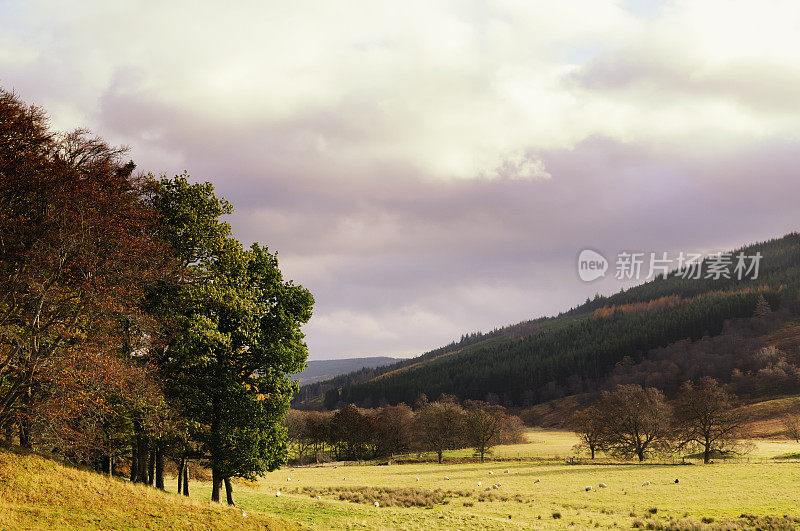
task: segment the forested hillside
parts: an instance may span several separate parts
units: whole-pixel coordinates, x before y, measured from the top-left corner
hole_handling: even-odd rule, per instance
[[[473,334],[447,346],[386,367],[361,371],[302,388],[294,403],[304,400],[309,404],[324,394],[324,405],[330,409],[343,402],[375,407],[380,404],[413,403],[422,392],[433,398],[442,393],[452,394],[461,399],[489,399],[509,405],[531,405],[563,395],[570,390],[594,389],[621,362],[632,364],[642,361],[649,351],[681,341],[720,335],[727,320],[752,317],[760,299],[768,303],[767,311],[780,309],[792,316],[800,284],[800,235],[793,233],[781,238],[748,246],[733,252],[752,255],[759,251],[763,256],[758,279],[685,279],[676,272],[608,297],[599,296],[556,317],[525,322],[485,334]]]

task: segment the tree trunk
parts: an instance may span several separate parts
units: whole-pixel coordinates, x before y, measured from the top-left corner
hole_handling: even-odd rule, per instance
[[[220,496],[220,489],[223,479],[219,473],[216,469],[212,469],[212,495],[211,500],[215,502],[219,502]]]
[[[183,478],[185,463],[185,458],[182,457],[176,464],[177,472],[177,494],[181,494],[182,490],[182,486]]]
[[[32,446],[30,432],[30,422],[28,418],[23,415],[19,418],[18,422],[19,426],[19,441],[22,448],[30,449]]]
[[[224,483],[226,491],[226,496],[228,505],[235,506],[233,495],[233,490],[232,483],[230,478],[225,478]]]
[[[442,451],[437,451],[438,463],[440,464],[442,463],[443,453]]]
[[[159,489],[164,490],[164,464],[163,453],[161,449],[157,447],[155,451],[156,452],[155,473],[155,486]]]
[[[590,446],[591,458],[591,459],[595,459],[595,450],[594,446]]]
[[[132,481],[139,483],[147,483],[147,478],[148,450],[147,440],[141,423],[138,419],[134,419],[133,424],[135,439],[135,454],[132,460],[132,468],[131,473]]]
[[[187,497],[190,495],[189,488],[189,473],[188,471],[189,465],[188,461],[185,461],[183,469],[183,495]]]
[[[149,455],[147,473],[147,483],[150,487],[154,485],[155,475],[156,451],[155,448],[149,450]]]
[[[704,464],[709,464],[710,460],[710,451],[711,453],[710,447],[707,443],[704,448]]]
[[[29,387],[22,397],[22,405],[21,412],[18,416],[19,432],[20,446],[27,449],[32,449],[31,428],[31,421],[29,415],[33,401],[31,389]]]
[[[131,458],[130,477],[129,475],[130,482],[135,483],[137,480],[138,464],[137,459],[137,455],[138,449],[135,443],[131,448]]]

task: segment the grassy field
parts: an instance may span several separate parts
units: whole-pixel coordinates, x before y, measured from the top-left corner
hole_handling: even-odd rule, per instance
[[[296,529],[296,524],[265,514],[254,514],[243,517],[240,510],[196,500],[192,500],[139,485],[62,465],[52,460],[35,455],[0,449],[0,530],[42,529],[244,529]]]
[[[255,510],[280,516],[315,529],[498,529],[576,527],[632,528],[639,527],[688,529],[752,527],[788,529],[798,527],[800,516],[800,463],[778,462],[770,458],[796,451],[799,445],[786,441],[759,441],[748,462],[701,464],[662,464],[606,463],[573,465],[552,458],[569,456],[576,441],[574,434],[539,430],[528,432],[529,443],[497,448],[495,457],[504,461],[485,463],[422,463],[383,465],[326,465],[322,467],[284,468],[251,485],[239,484],[236,488],[237,503],[248,511]],[[210,485],[196,483],[193,494],[205,500],[210,494]],[[470,452],[450,452],[448,459],[464,459]],[[501,487],[485,492],[486,487],[499,482]]]
[[[254,483],[236,482],[235,495],[241,510],[209,503],[210,484],[192,481],[192,500],[68,467],[35,455],[0,450],[0,529],[289,529],[297,527],[315,529],[436,529],[611,528],[732,529],[736,528],[787,529],[800,528],[800,463],[772,459],[797,452],[799,445],[785,440],[758,440],[749,461],[723,462],[712,464],[645,464],[602,461],[593,463],[569,464],[564,458],[572,455],[576,437],[568,432],[530,430],[527,443],[496,448],[495,462],[471,463],[469,451],[449,452],[447,463],[373,464],[329,464],[319,467],[283,468]],[[484,490],[497,482],[500,488]],[[174,480],[166,486],[174,492]]]

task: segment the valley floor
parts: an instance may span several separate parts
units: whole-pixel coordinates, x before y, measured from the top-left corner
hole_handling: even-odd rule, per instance
[[[192,481],[192,500],[65,466],[35,455],[0,449],[0,529],[292,529],[491,529],[570,528],[734,529],[738,528],[791,529],[800,527],[800,462],[791,458],[800,445],[784,440],[758,440],[749,458],[706,465],[695,462],[681,464],[680,460],[644,464],[582,459],[579,464],[569,462],[576,436],[568,432],[531,430],[526,444],[497,447],[493,461],[482,464],[469,461],[469,451],[450,452],[447,463],[416,462],[390,465],[337,463],[323,466],[283,468],[254,483],[235,482],[236,509],[210,503],[210,484]],[[166,488],[175,492],[174,480]]]
[[[237,503],[246,510],[264,511],[315,529],[497,529],[573,527],[631,528],[635,527],[696,528],[733,527],[792,528],[800,526],[800,463],[773,459],[797,450],[798,444],[782,441],[760,441],[748,459],[704,465],[675,463],[651,464],[600,462],[593,464],[571,464],[553,457],[569,455],[576,438],[569,432],[531,431],[528,444],[499,447],[494,457],[506,460],[487,463],[423,463],[383,465],[359,465],[329,464],[319,467],[284,468],[263,478],[255,485],[239,484],[236,489]],[[196,483],[193,494],[204,500],[210,495],[210,485]],[[466,457],[467,451],[451,453],[450,458]],[[497,482],[500,488],[484,490]]]

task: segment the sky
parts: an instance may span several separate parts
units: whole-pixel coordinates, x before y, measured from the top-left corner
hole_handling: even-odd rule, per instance
[[[310,289],[316,298],[314,317],[305,328],[311,359],[373,356],[412,356],[456,340],[464,333],[493,328],[565,310],[598,293],[611,294],[624,285],[610,274],[592,283],[579,280],[576,263],[581,249],[595,249],[611,260],[620,251],[664,252],[724,250],[797,231],[800,157],[800,1],[489,1],[151,2],[49,2],[0,0],[0,86],[47,110],[56,129],[88,128],[115,144],[126,144],[140,171],[172,175],[186,171],[197,181],[209,180],[237,208],[230,220],[235,236],[245,243],[258,241],[277,251],[285,276]]]

